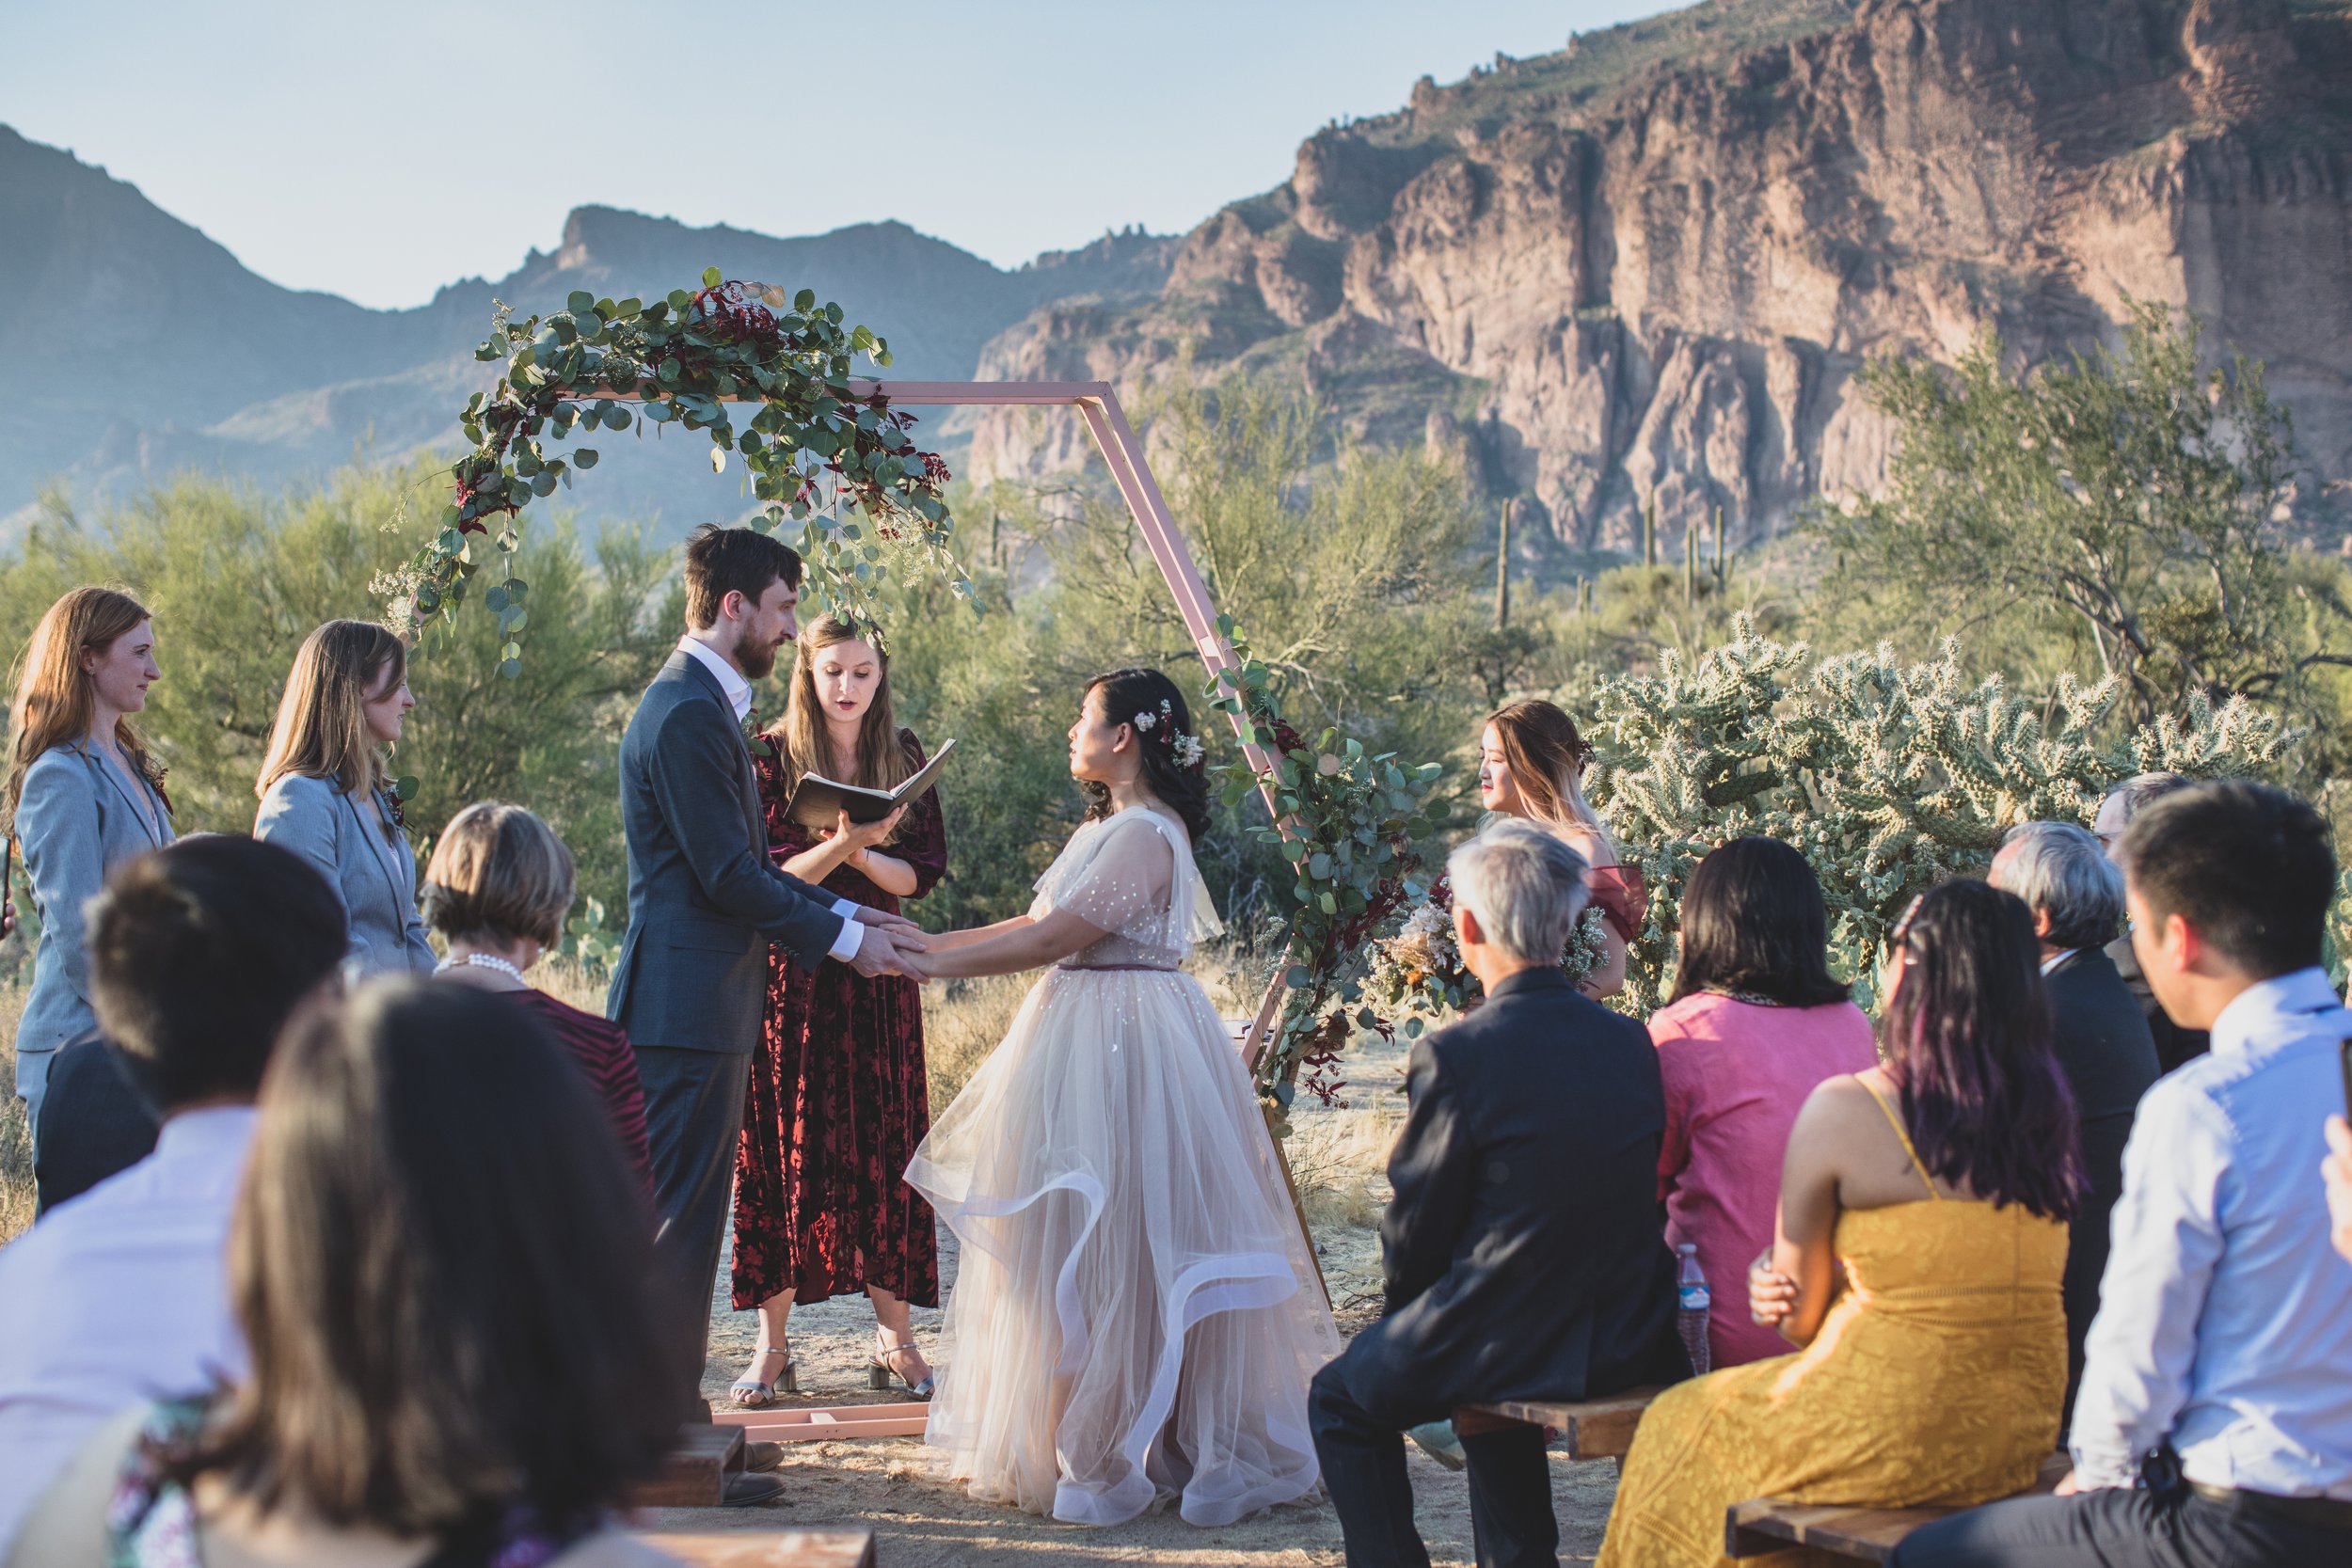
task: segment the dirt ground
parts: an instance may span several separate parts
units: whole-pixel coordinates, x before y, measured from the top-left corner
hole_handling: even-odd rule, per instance
[[[781,1474],[788,1485],[783,1504],[756,1510],[663,1510],[651,1517],[662,1528],[719,1529],[857,1525],[875,1529],[882,1568],[1083,1568],[1091,1564],[1177,1563],[1267,1568],[1343,1563],[1341,1531],[1327,1502],[1281,1508],[1223,1528],[1196,1528],[1168,1510],[1108,1529],[1073,1527],[974,1499],[931,1474],[929,1451],[918,1437],[792,1445]],[[1350,1109],[1302,1114],[1291,1147],[1343,1335],[1360,1327],[1375,1313],[1379,1280],[1376,1215],[1388,1194],[1378,1176],[1396,1113],[1395,1082],[1401,1055],[1351,1060]],[[779,1404],[847,1404],[905,1398],[867,1392],[865,1367],[873,1338],[872,1315],[863,1298],[841,1298],[793,1312],[791,1340],[804,1395]],[[1614,1462],[1575,1463],[1554,1456],[1553,1481],[1564,1562],[1589,1561],[1597,1551],[1616,1480]],[[1465,1479],[1408,1449],[1417,1517],[1435,1564],[1469,1566],[1473,1560]],[[717,1284],[705,1392],[715,1408],[727,1409],[726,1386],[744,1368],[756,1334],[755,1314],[731,1310],[723,1263]],[[938,1311],[916,1309],[915,1332],[928,1350],[935,1339]],[[942,1287],[951,1289],[955,1264],[953,1236],[942,1234]]]

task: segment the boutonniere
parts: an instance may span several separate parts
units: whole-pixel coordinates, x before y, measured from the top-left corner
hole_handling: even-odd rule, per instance
[[[755,706],[748,710],[741,723],[743,736],[748,750],[755,757],[769,757],[773,755],[773,747],[765,737],[760,727],[760,717]]]
[[[405,800],[414,798],[420,786],[414,777],[401,777],[385,781],[380,789],[380,794],[393,834],[405,830]]]

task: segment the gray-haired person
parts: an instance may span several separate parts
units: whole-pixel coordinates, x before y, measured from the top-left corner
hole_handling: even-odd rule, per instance
[[[1676,1330],[1675,1262],[1663,1241],[1656,1187],[1665,1107],[1658,1057],[1643,1027],[1582,996],[1557,959],[1586,896],[1584,860],[1557,834],[1523,820],[1506,820],[1455,849],[1449,862],[1457,941],[1487,1000],[1473,1013],[1415,1044],[1407,1076],[1408,1114],[1389,1163],[1393,1197],[1381,1222],[1386,1312],[1312,1379],[1309,1420],[1351,1564],[1428,1562],[1416,1530],[1401,1433],[1471,1405],[1507,1401],[1574,1401],[1688,1375]],[[1478,1561],[1510,1565],[1554,1562],[1558,1535],[1541,1430],[1518,1425],[1464,1428]]]
[[[2121,1194],[2122,1156],[2139,1100],[2160,1073],[2147,1020],[2105,949],[2124,923],[2124,878],[2091,832],[2072,824],[2034,820],[2010,829],[1992,864],[1989,881],[2021,898],[2030,909],[2042,944],[2043,979],[2053,1016],[2053,1048],[2074,1096],[2088,1188],[2072,1228],[2063,1282],[2069,1356],[2067,1418],[2082,1374],[2085,1338],[2098,1308],[2100,1282],[2109,1255],[2109,1213]]]
[[[2106,951],[2149,1023],[2161,1072],[2169,1073],[2185,1063],[2210,1051],[2208,1032],[2176,1025],[2162,1006],[2143,974],[2127,930],[2107,945]],[[2194,782],[2175,772],[2144,772],[2118,783],[2103,800],[2092,823],[2092,832],[2110,859],[2114,859],[2123,833],[2137,814],[2165,796],[2191,786]]]

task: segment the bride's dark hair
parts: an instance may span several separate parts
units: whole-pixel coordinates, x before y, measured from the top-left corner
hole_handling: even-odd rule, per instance
[[[1137,726],[1143,782],[1152,796],[1181,818],[1196,845],[1209,828],[1209,789],[1203,766],[1197,756],[1188,766],[1178,759],[1178,737],[1189,737],[1199,744],[1184,697],[1175,683],[1158,670],[1130,667],[1094,676],[1080,698],[1100,689],[1103,694],[1103,712],[1111,723],[1136,724],[1138,716],[1149,716],[1150,726]],[[1096,820],[1111,814],[1108,786],[1094,782],[1079,781],[1088,804],[1087,820]]]

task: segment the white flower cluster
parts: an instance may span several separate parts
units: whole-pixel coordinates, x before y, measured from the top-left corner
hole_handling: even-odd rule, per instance
[[[1180,733],[1173,741],[1173,752],[1179,766],[1187,768],[1199,767],[1204,754],[1204,745],[1197,736]]]

